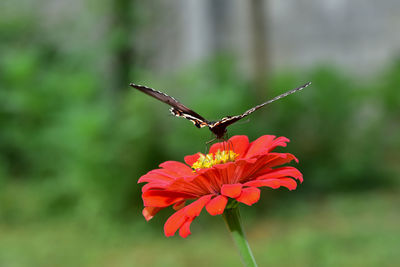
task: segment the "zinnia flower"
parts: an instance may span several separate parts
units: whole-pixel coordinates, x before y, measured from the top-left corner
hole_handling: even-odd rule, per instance
[[[250,206],[260,199],[260,187],[269,187],[275,189],[282,186],[292,190],[296,188],[297,184],[295,180],[303,181],[302,175],[296,168],[287,166],[283,167],[276,167],[294,160],[298,162],[295,156],[289,153],[281,153],[271,152],[278,146],[285,147],[289,139],[282,137],[277,138],[272,135],[265,135],[250,143],[247,136],[234,136],[227,141],[212,145],[207,155],[200,153],[184,157],[186,164],[174,161],[168,161],[159,165],[160,169],[153,170],[144,175],[139,179],[139,183],[147,182],[142,189],[142,196],[145,207],[143,211],[144,216],[148,221],[160,210],[172,205],[176,211],[166,222],[164,226],[164,232],[167,237],[173,236],[179,228],[179,235],[185,238],[190,234],[190,224],[200,213],[204,207],[210,215],[219,215],[223,213],[230,199],[234,203],[240,202]],[[195,200],[188,204],[186,203],[190,200]]]

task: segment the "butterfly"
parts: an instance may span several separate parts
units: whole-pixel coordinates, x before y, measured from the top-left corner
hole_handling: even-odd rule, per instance
[[[275,97],[269,100],[250,109],[239,115],[233,116],[227,116],[217,121],[209,121],[194,111],[190,109],[184,105],[174,98],[164,93],[148,87],[146,86],[130,83],[130,86],[137,89],[142,92],[155,98],[171,106],[170,111],[174,116],[178,117],[182,117],[191,121],[195,126],[199,128],[208,127],[211,132],[215,135],[217,139],[223,139],[227,131],[227,127],[232,124],[249,115],[255,111],[277,100],[287,96],[301,90],[305,88],[311,84],[311,81],[299,87],[293,89]]]

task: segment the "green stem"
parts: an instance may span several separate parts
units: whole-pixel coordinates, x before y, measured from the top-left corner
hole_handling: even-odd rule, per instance
[[[257,265],[254,257],[249,246],[242,228],[240,215],[238,206],[233,208],[229,208],[224,210],[223,217],[230,232],[238,249],[244,266],[251,267],[256,267]]]

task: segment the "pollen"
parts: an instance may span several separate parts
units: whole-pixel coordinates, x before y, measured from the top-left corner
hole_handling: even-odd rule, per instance
[[[231,150],[227,151],[226,150],[222,151],[218,150],[215,154],[212,153],[205,155],[199,152],[200,156],[196,162],[191,166],[194,170],[206,168],[210,168],[215,165],[217,164],[221,164],[229,162],[233,162],[240,155]]]

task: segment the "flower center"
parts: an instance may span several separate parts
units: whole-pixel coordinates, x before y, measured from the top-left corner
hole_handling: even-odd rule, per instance
[[[210,168],[215,165],[218,164],[222,164],[228,162],[233,162],[240,155],[231,150],[227,151],[226,150],[222,151],[218,150],[215,154],[212,153],[205,155],[199,152],[200,156],[196,162],[191,167],[195,170],[205,168]]]

